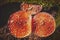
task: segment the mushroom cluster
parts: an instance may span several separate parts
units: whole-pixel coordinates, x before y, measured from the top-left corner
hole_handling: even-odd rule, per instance
[[[46,12],[41,12],[42,9],[42,5],[28,4],[25,3],[21,5],[21,10],[18,11],[10,15],[8,22],[8,25],[11,35],[15,36],[17,38],[23,38],[30,35],[32,32],[35,36],[36,35],[40,37],[45,37],[49,36],[55,31],[56,25],[55,20],[53,16]],[[33,15],[34,15],[34,16],[33,17]]]

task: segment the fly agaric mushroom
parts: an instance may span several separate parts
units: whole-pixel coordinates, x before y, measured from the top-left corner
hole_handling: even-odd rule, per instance
[[[34,34],[40,37],[46,37],[51,35],[55,30],[56,26],[55,19],[53,18],[54,17],[49,14],[45,12],[41,12],[37,14],[33,17],[33,25],[32,23],[33,27],[33,30]]]
[[[37,5],[33,4],[35,5],[31,4],[22,3],[21,6],[21,10],[25,11],[29,11],[31,15],[33,15],[41,11],[42,9],[42,5]]]
[[[27,12],[21,11],[17,11],[19,12],[16,12],[11,15],[10,16],[8,22],[8,26],[11,34],[17,38],[23,38],[27,36],[31,33],[31,17]]]

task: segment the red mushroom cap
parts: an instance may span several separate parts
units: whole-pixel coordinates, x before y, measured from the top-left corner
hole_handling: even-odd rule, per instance
[[[28,4],[24,3],[21,5],[21,9],[24,11],[29,11],[31,15],[32,15],[36,14],[42,10],[42,5],[34,5],[36,4],[32,5],[34,4]]]
[[[16,37],[19,38],[23,38],[27,36],[31,33],[31,17],[27,12],[21,11],[17,11],[19,12],[16,12],[10,15],[8,22],[8,26],[11,34]]]
[[[54,17],[49,14],[45,12],[40,12],[40,13],[34,16],[33,19],[33,28],[34,34],[40,37],[45,37],[49,36],[55,31],[56,25]],[[35,29],[34,30],[34,28],[35,28]]]

